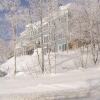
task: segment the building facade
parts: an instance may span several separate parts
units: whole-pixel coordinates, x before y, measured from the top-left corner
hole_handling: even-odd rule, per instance
[[[20,37],[18,37],[16,47],[16,51],[18,55],[22,55],[31,54],[34,52],[34,49],[39,48],[41,48],[41,36],[43,36],[43,46],[45,53],[49,52],[50,51],[54,52],[65,51],[67,48],[69,38],[68,27],[68,9],[69,5],[65,5],[67,6],[61,6],[58,11],[51,15],[45,18],[43,18],[42,25],[40,21],[36,22],[37,23],[27,25],[25,31],[21,33]]]

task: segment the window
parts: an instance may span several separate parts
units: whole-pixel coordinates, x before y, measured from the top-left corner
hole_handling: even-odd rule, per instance
[[[58,46],[58,50],[61,51],[66,51],[67,47],[66,44],[62,44]]]
[[[63,44],[62,49],[62,51],[66,51],[67,47],[66,48],[66,44]]]

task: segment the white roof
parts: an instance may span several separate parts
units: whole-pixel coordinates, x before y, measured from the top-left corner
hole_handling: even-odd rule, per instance
[[[71,4],[71,3],[68,4],[64,6],[61,6],[60,8],[61,10],[65,10],[69,8]]]

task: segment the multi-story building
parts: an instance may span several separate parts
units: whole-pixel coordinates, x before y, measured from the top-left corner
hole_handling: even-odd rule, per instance
[[[69,3],[68,5],[59,7],[59,10],[56,12],[55,12],[51,15],[47,17],[43,18],[42,23],[41,25],[41,21],[35,22],[37,23],[27,25],[25,31],[21,33],[20,37],[17,40],[16,50],[17,54],[22,55],[26,54],[30,54],[33,53],[34,49],[39,48],[37,47],[41,47],[41,35],[43,35],[43,47],[45,52],[52,51],[65,51],[67,47],[68,39],[69,41],[68,25],[68,11]]]

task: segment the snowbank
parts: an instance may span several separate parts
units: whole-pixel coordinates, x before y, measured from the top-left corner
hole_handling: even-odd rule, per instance
[[[34,80],[31,76],[30,78],[26,76],[26,77],[22,79],[18,78],[10,79],[0,79],[0,99],[3,100],[26,100],[24,99],[31,100],[60,100],[67,100],[71,99],[76,100],[75,98],[81,98],[78,100],[81,100],[82,98],[86,98],[90,96],[92,96],[91,97],[95,95],[95,96],[100,95],[100,68],[90,68],[92,69],[80,70],[76,70],[70,71],[67,73],[52,75],[46,75],[48,74],[35,78]],[[85,100],[92,100],[93,99],[84,99]],[[96,100],[94,98],[93,100]],[[97,100],[99,100],[98,98]]]
[[[66,52],[62,52],[56,53],[56,62],[55,59],[55,53],[50,53],[50,55],[48,54],[44,56],[45,66],[45,72],[48,73],[60,73],[67,72],[69,70],[78,69],[82,67],[82,59],[86,69],[87,66],[88,67],[92,67],[94,66],[93,63],[91,56],[92,55],[87,54],[89,55],[85,54],[81,56],[81,53],[80,55],[79,50],[75,50],[73,51],[69,51],[68,53]],[[34,73],[38,73],[38,75],[41,71],[41,57],[42,57],[41,53],[41,49],[39,48],[37,51],[36,49],[33,55],[26,55],[18,57],[17,58],[17,62],[16,60],[17,66],[17,71],[20,72],[28,72],[32,74]],[[7,72],[8,74],[12,75],[14,71],[14,57],[10,59],[5,63],[0,66],[0,69]],[[98,64],[95,66],[99,66],[99,62]]]

